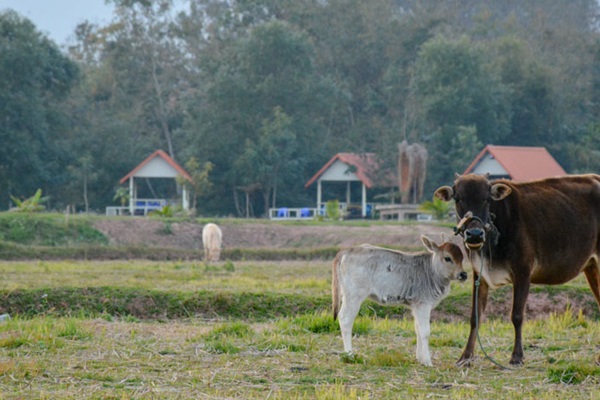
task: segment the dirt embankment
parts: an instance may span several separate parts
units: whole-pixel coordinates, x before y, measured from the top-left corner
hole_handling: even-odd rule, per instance
[[[219,224],[223,233],[223,248],[304,248],[343,247],[365,243],[409,247],[422,247],[420,237],[423,233],[429,235],[435,240],[439,242],[441,233],[451,234],[450,228],[423,224],[417,225],[404,225],[398,224],[365,226],[321,225],[292,225],[267,222],[263,223],[257,222],[242,224],[236,221],[231,223],[223,222]],[[202,224],[187,222],[168,223],[164,221],[145,218],[128,218],[120,220],[113,219],[94,222],[94,227],[106,235],[112,245],[139,245],[181,249],[202,249],[201,236]]]

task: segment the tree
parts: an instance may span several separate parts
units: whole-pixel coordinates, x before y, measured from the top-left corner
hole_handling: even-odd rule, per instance
[[[465,38],[455,40],[438,37],[424,44],[414,67],[414,76],[411,85],[420,114],[418,116],[422,122],[419,128],[427,141],[431,164],[427,187],[430,191],[436,183],[450,181],[457,167],[457,160],[466,168],[469,158],[463,158],[477,152],[482,143],[498,143],[510,133],[511,106],[509,100],[510,91],[484,62],[487,58],[485,50]],[[467,154],[459,154],[467,149]]]
[[[0,187],[0,191],[5,197],[12,193],[18,196],[41,187],[48,193],[54,195],[53,191],[65,180],[65,165],[69,160],[69,156],[59,147],[61,134],[69,130],[61,105],[78,77],[78,67],[61,53],[56,45],[35,29],[34,25],[28,20],[11,11],[0,13],[0,97]],[[8,204],[8,197],[3,203]]]
[[[297,153],[297,137],[291,129],[292,121],[278,106],[274,111],[272,120],[264,120],[260,135],[255,142],[247,140],[242,154],[236,163],[238,171],[246,170],[245,183],[254,184],[262,190],[264,203],[265,215],[271,206],[276,208],[277,188],[290,182],[284,178],[290,178],[294,176],[293,171],[299,170],[301,159]]]
[[[313,63],[314,49],[305,34],[286,23],[276,21],[255,27],[247,38],[242,38],[231,45],[219,60],[218,68],[210,71],[211,75],[206,76],[207,87],[193,103],[198,106],[190,109],[190,118],[186,127],[193,149],[200,158],[209,160],[215,164],[215,192],[212,196],[220,207],[227,205],[232,213],[234,206],[236,188],[246,186],[255,180],[251,170],[245,167],[249,162],[237,162],[244,154],[247,160],[264,133],[264,121],[272,120],[275,108],[290,118],[285,130],[296,137],[296,145],[308,159],[319,159],[324,156],[324,148],[321,144],[326,136],[326,124],[335,105],[335,88],[315,71]],[[298,189],[302,187],[305,171],[292,171],[289,164],[284,164],[280,172],[285,175],[292,173],[302,176],[277,192],[277,198],[297,200]],[[307,164],[299,163],[299,169]]]
[[[91,155],[84,155],[77,160],[76,164],[68,167],[68,170],[71,176],[76,180],[75,184],[81,185],[82,193],[81,191],[84,204],[85,214],[89,213],[90,204],[88,195],[89,189],[89,184],[94,182],[96,180],[97,176]]]
[[[186,169],[190,175],[191,179],[191,182],[179,177],[176,182],[180,185],[185,185],[191,189],[192,199],[191,210],[197,210],[197,203],[198,199],[204,196],[212,190],[213,185],[210,179],[210,174],[214,167],[214,165],[210,162],[205,162],[202,167],[196,158],[192,157],[185,165]]]

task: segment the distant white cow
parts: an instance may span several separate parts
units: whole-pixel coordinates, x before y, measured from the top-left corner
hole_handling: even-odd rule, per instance
[[[438,245],[425,236],[421,236],[422,241],[429,252],[414,253],[410,254],[374,246],[367,244],[340,250],[334,260],[332,281],[333,315],[335,320],[338,316],[345,352],[352,355],[352,327],[361,305],[367,297],[383,305],[406,305],[410,307],[414,318],[417,341],[416,357],[419,362],[427,366],[432,365],[429,349],[430,321],[431,310],[450,292],[450,280],[455,279],[463,281],[468,277],[462,266],[463,254],[458,245],[448,242]]]
[[[221,251],[222,237],[222,233],[220,228],[216,224],[212,223],[207,223],[204,227],[202,231],[202,240],[203,244],[205,261],[208,262],[215,262],[219,261]]]

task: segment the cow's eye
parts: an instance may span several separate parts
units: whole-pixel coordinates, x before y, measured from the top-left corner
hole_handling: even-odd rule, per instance
[[[444,261],[449,263],[450,262],[452,261],[451,257],[447,256],[445,258],[444,256]]]

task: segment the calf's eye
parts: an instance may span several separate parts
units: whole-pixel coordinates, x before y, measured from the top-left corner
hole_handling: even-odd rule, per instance
[[[452,261],[451,257],[447,256],[445,258],[444,256],[444,261],[446,262],[450,262]]]

